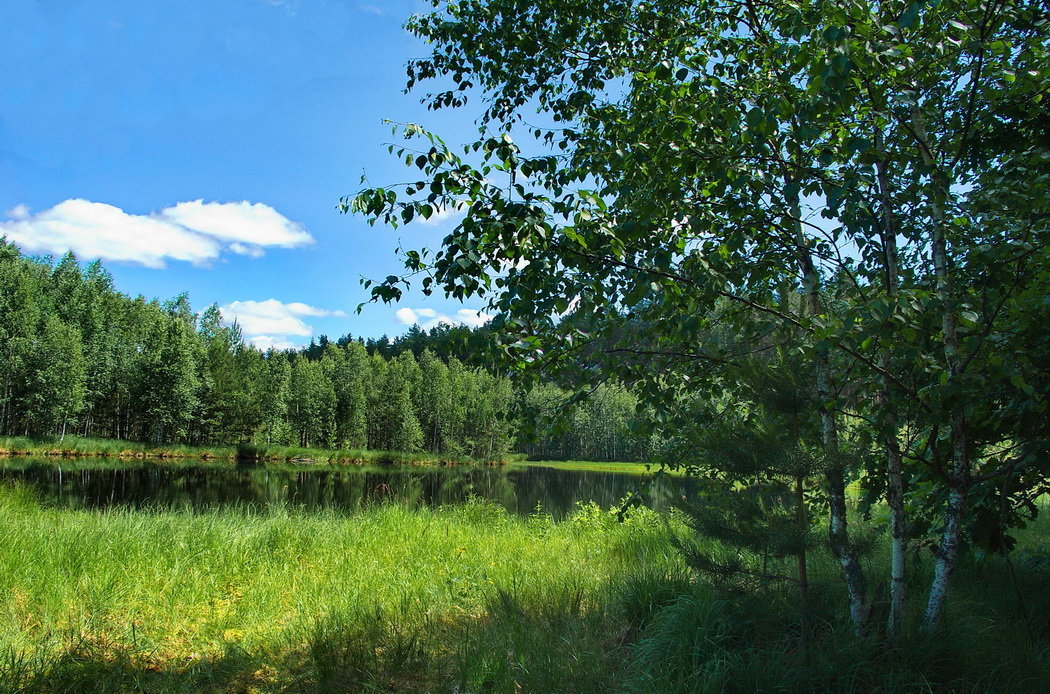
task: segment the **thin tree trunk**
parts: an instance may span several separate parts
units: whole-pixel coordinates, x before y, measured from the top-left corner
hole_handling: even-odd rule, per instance
[[[932,633],[938,629],[946,600],[950,577],[954,569],[958,554],[961,532],[962,518],[965,510],[966,490],[962,488],[953,479],[953,486],[949,493],[945,524],[938,549],[933,578],[921,628],[923,633]]]
[[[969,423],[964,403],[955,403],[950,416],[950,431],[952,462],[949,478],[949,495],[942,534],[937,553],[933,578],[920,630],[928,635],[938,628],[946,599],[950,577],[957,561],[971,469],[969,454]],[[958,312],[948,258],[945,231],[945,208],[950,196],[950,179],[938,166],[932,156],[921,113],[916,106],[914,113],[914,129],[925,164],[931,169],[934,185],[931,198],[932,218],[931,244],[937,294],[942,308],[943,348],[949,386],[956,382],[961,373],[958,334]]]
[[[944,527],[937,553],[933,579],[922,623],[922,632],[931,633],[938,628],[946,599],[950,577],[956,564],[960,542],[961,530],[970,478],[970,467],[968,436],[969,421],[963,410],[964,405],[958,404],[951,416],[951,427],[952,465],[949,482],[950,488]],[[934,231],[933,254],[938,283],[938,291],[944,303],[942,324],[945,358],[949,373],[949,383],[957,379],[960,372],[960,362],[958,350],[957,315],[947,261],[946,242],[942,226],[937,224]]]
[[[5,375],[3,391],[3,406],[0,410],[0,432],[6,433],[8,431],[7,422],[8,404],[10,397],[10,377]]]
[[[866,578],[855,551],[849,541],[848,531],[844,473],[841,463],[836,460],[829,460],[829,468],[826,474],[830,510],[829,541],[832,550],[842,569],[847,587],[850,616],[853,623],[855,633],[859,636],[865,634],[867,619],[866,592]],[[834,419],[822,414],[824,434],[826,439],[834,442],[834,447],[825,444],[825,452],[837,456],[837,432],[834,428]]]
[[[823,450],[827,467],[825,475],[829,500],[829,544],[841,567],[847,587],[850,616],[857,636],[864,634],[867,625],[866,580],[861,564],[849,540],[845,491],[845,475],[841,456],[835,412],[828,405],[834,398],[831,376],[831,369],[827,345],[817,344],[815,357],[817,398],[819,403]],[[822,313],[822,302],[820,294],[820,279],[801,225],[800,204],[797,196],[789,202],[797,239],[803,283],[811,314],[816,317]]]
[[[897,419],[891,398],[890,380],[886,375],[890,372],[889,345],[883,345],[878,363],[883,373],[879,395],[880,425],[886,467],[887,501],[890,510],[891,552],[890,602],[887,623],[887,635],[891,643],[896,644],[899,638],[906,598],[906,545],[907,539],[904,503],[904,489],[901,451],[898,439]],[[884,254],[885,290],[888,298],[893,302],[899,293],[899,273],[897,251],[897,227],[891,202],[891,195],[884,162],[878,161],[876,167],[882,213],[882,241]],[[883,152],[883,140],[881,130],[875,128],[875,150]]]
[[[890,512],[891,548],[890,602],[887,620],[887,634],[891,643],[896,644],[899,639],[905,605],[907,588],[906,578],[906,546],[907,540],[903,490],[902,458],[897,436],[896,423],[891,416],[884,418],[882,424],[884,431],[884,453],[886,462],[887,488],[886,496]],[[882,397],[886,398],[885,389]]]

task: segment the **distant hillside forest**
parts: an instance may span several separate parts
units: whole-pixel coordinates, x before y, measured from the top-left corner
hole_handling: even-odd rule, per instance
[[[552,386],[540,386],[527,393],[514,393],[510,382],[471,360],[470,341],[485,337],[465,327],[440,326],[428,332],[416,327],[396,339],[322,338],[301,349],[263,352],[245,343],[237,327],[224,325],[217,305],[195,314],[185,294],[164,302],[119,293],[100,261],[82,267],[71,253],[58,260],[22,256],[17,247],[0,239],[0,434],[40,436],[73,433],[84,436],[205,445],[251,443],[426,452],[494,459],[516,450],[538,457],[602,460],[637,460],[649,457],[650,440],[630,433],[636,402],[632,395],[618,386],[604,386],[563,416],[564,426],[526,438],[522,411],[549,416],[565,408],[570,395]]]

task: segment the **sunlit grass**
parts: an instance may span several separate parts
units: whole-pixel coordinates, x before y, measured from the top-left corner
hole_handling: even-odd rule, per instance
[[[63,438],[0,437],[0,455],[87,457],[92,456],[218,460],[233,460],[244,458],[292,463],[306,465],[317,463],[346,464],[457,464],[500,463],[504,461],[477,460],[466,456],[461,456],[360,449],[327,449],[291,446],[261,445],[221,446],[193,446],[174,444],[157,445],[140,442],[67,436]]]
[[[654,474],[661,470],[661,465],[649,463],[580,461],[573,460],[565,461],[537,461],[519,460],[512,462],[512,465],[526,467],[542,467],[562,470],[596,472],[608,472],[624,474],[641,475]],[[680,470],[663,469],[661,474],[677,476],[684,476],[684,472]]]
[[[913,633],[932,561],[925,554],[914,555],[910,629],[897,650],[874,638],[855,640],[842,617],[845,598],[834,562],[822,549],[812,555],[813,600],[807,609],[810,636],[801,639],[798,591],[790,584],[773,584],[742,593],[716,588],[686,572],[667,538],[680,524],[643,508],[620,524],[614,512],[587,505],[561,523],[545,515],[517,517],[486,501],[435,509],[386,504],[349,512],[229,508],[194,513],[182,510],[72,510],[42,506],[27,487],[2,486],[0,495],[0,691],[321,692],[398,691],[423,692],[1035,691],[1050,673],[1050,593],[1047,589],[1049,518],[1021,532],[1012,567],[997,557],[967,557],[955,575],[944,631],[930,642]],[[876,624],[883,618],[885,561],[877,542],[866,562],[871,576]]]
[[[603,618],[597,608],[601,585],[642,565],[673,565],[675,561],[655,514],[644,512],[622,525],[608,512],[589,507],[568,522],[556,523],[546,516],[518,518],[485,501],[431,511],[387,504],[353,514],[226,509],[194,514],[171,511],[72,511],[40,507],[25,490],[5,493],[0,505],[0,525],[6,532],[0,551],[0,649],[9,654],[7,683],[23,664],[23,681],[80,676],[87,668],[65,669],[71,656],[103,669],[124,658],[115,678],[156,669],[182,672],[188,691],[197,684],[192,668],[216,669],[233,650],[274,668],[259,675],[257,685],[278,686],[318,667],[335,667],[347,647],[361,650],[354,658],[387,657],[368,650],[396,633],[415,634],[416,647],[444,663],[426,677],[455,672],[469,680],[475,657],[464,653],[491,624],[494,605],[508,617],[539,609],[578,633],[566,648],[578,648],[584,661],[601,661],[605,630],[586,626]],[[404,665],[390,662],[378,671],[353,676],[383,678]],[[530,616],[519,625],[523,642],[534,638]],[[311,665],[311,648],[338,650]]]

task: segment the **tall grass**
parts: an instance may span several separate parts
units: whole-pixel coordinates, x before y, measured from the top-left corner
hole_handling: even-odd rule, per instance
[[[590,682],[587,691],[598,691],[616,672],[605,665],[606,616],[599,606],[602,584],[645,563],[675,563],[655,515],[643,513],[620,525],[610,513],[591,508],[562,524],[543,516],[519,519],[484,501],[431,511],[388,504],[352,514],[224,509],[195,514],[164,510],[71,511],[42,507],[24,490],[5,492],[0,500],[0,597],[0,691],[122,691],[136,687],[175,691],[253,687],[259,690],[360,691],[369,688],[429,691],[479,691],[496,685],[496,690],[557,691],[573,681]]]
[[[0,437],[0,455],[66,456],[73,457],[105,456],[110,457],[147,458],[172,458],[233,459],[236,455],[236,447],[226,446],[190,446],[173,444],[155,445],[146,443],[113,439],[98,439],[73,436],[60,437]]]
[[[856,692],[1044,692],[1050,679],[1050,519],[1044,515],[1019,535],[1019,549],[1011,559],[974,553],[964,556],[952,580],[952,590],[943,630],[932,636],[921,635],[917,629],[934,565],[931,551],[921,549],[910,557],[909,627],[899,643],[891,646],[882,638],[888,600],[886,549],[878,543],[866,561],[873,596],[871,635],[856,639],[845,617],[846,596],[835,561],[825,552],[815,552],[810,561],[811,597],[809,604],[802,606],[796,586],[775,582],[744,593],[726,587],[716,590],[706,583],[635,576],[619,592],[619,603],[631,605],[638,637],[631,643],[630,671],[625,680],[627,691],[663,693],[801,691]],[[657,609],[641,610],[646,595]]]
[[[193,446],[177,444],[158,445],[140,442],[67,436],[60,439],[56,437],[0,437],[0,455],[87,457],[91,456],[220,460],[251,459],[263,461],[291,462],[304,465],[319,463],[344,464],[428,464],[449,465],[506,462],[502,460],[479,460],[464,456],[358,449],[327,449],[287,446],[252,445],[228,446]]]
[[[614,513],[587,505],[562,523],[543,515],[516,517],[483,500],[441,509],[380,505],[352,512],[228,508],[196,513],[161,509],[85,511],[43,507],[26,488],[0,487],[0,691],[474,692],[1037,691],[1049,678],[1050,598],[1047,589],[1049,523],[1027,530],[1012,569],[998,558],[970,559],[957,571],[945,631],[930,641],[911,634],[894,650],[874,637],[856,640],[840,617],[844,600],[832,559],[822,554],[813,559],[814,590],[804,635],[796,590],[776,584],[745,594],[714,587],[688,574],[666,538],[682,526],[643,509],[619,524]],[[918,592],[932,562],[921,561],[914,579]],[[882,558],[873,555],[868,569],[879,576]]]

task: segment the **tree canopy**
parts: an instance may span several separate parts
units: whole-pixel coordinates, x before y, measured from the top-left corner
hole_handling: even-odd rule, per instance
[[[868,630],[870,592],[847,526],[846,482],[862,478],[869,502],[883,501],[890,507],[893,564],[889,635],[899,632],[904,602],[906,544],[920,533],[936,539],[936,569],[922,620],[924,630],[937,628],[958,553],[967,546],[1009,550],[1008,528],[1035,514],[1034,498],[1047,490],[1047,251],[1050,133],[1045,113],[1050,74],[1045,2],[813,0],[796,3],[654,0],[434,0],[435,11],[411,18],[407,28],[432,46],[432,54],[408,65],[408,89],[434,84],[422,100],[435,110],[481,102],[479,138],[459,148],[414,123],[398,128],[405,141],[389,148],[419,175],[403,186],[370,188],[344,199],[342,208],[394,226],[453,207],[465,215],[439,247],[405,252],[406,273],[369,285],[375,300],[396,300],[410,283],[455,297],[486,296],[503,357],[526,379],[555,374],[578,387],[618,379],[653,409],[663,437],[692,436],[695,399],[739,389],[739,363],[773,348],[795,355],[764,367],[798,369],[820,441],[820,469],[831,548],[842,565],[856,630]],[[669,461],[703,468],[710,458]]]

